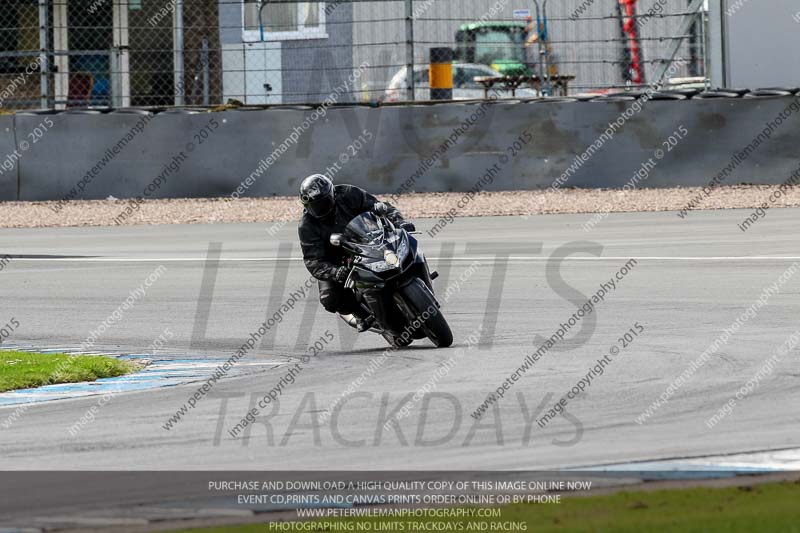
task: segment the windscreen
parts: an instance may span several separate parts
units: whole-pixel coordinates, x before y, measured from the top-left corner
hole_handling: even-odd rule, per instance
[[[524,35],[521,31],[507,30],[488,30],[477,33],[475,40],[475,59],[477,63],[491,64],[499,60],[511,60],[524,62]]]
[[[380,240],[383,236],[383,227],[381,223],[373,213],[368,212],[360,215],[352,219],[346,227],[344,232],[344,236],[347,241],[355,243],[364,244],[371,243]]]

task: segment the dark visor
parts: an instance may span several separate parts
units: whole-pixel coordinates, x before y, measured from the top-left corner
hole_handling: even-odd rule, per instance
[[[332,195],[324,195],[307,203],[306,206],[307,211],[313,216],[317,218],[321,218],[327,216],[333,210],[334,202]]]

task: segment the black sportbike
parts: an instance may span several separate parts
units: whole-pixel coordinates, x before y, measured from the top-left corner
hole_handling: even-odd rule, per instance
[[[330,238],[331,244],[343,249],[352,271],[344,285],[355,292],[357,300],[375,316],[375,323],[370,330],[380,334],[391,344],[398,347],[408,346],[416,339],[428,338],[438,347],[449,347],[453,341],[453,335],[435,297],[432,282],[439,274],[430,271],[424,255],[418,248],[417,240],[406,230],[395,226],[385,213],[366,212],[352,219],[341,234],[333,234]],[[355,318],[345,314],[342,319],[354,326]]]

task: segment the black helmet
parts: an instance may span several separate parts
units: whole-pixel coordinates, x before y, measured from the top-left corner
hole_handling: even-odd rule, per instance
[[[325,218],[333,212],[335,206],[334,195],[334,189],[332,181],[327,177],[321,174],[314,174],[304,179],[300,188],[300,194],[301,202],[309,214],[316,218]]]

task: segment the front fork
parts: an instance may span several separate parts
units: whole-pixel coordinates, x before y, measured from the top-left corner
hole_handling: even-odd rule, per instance
[[[372,312],[376,320],[383,329],[394,330],[398,329],[398,314],[394,306],[390,294],[387,298],[388,291],[384,289],[378,289],[376,290],[367,291],[362,294],[364,302]]]

